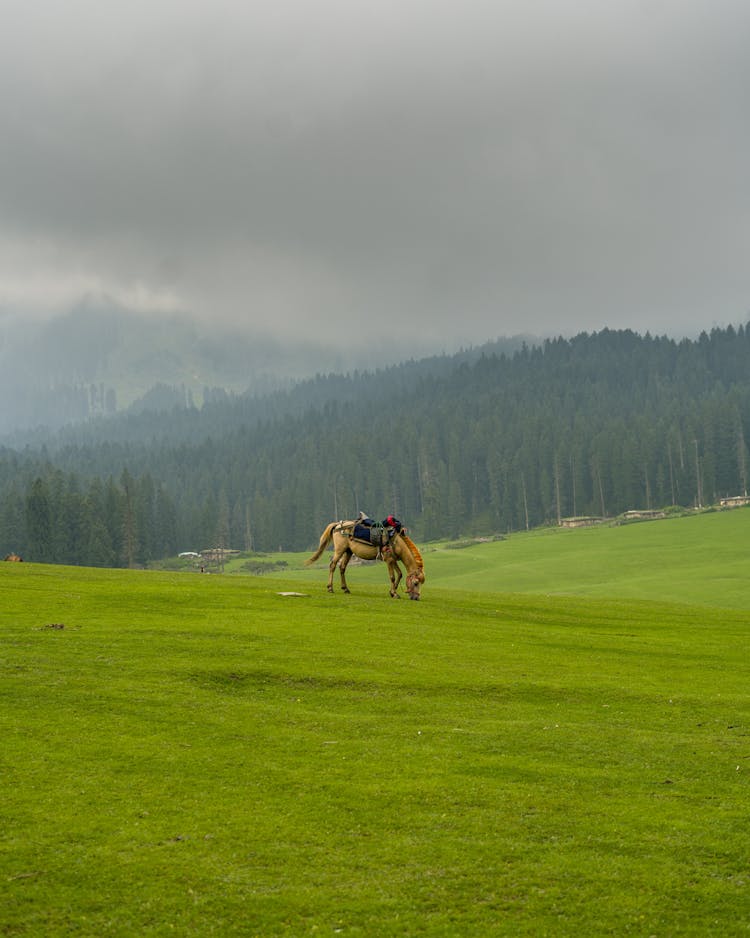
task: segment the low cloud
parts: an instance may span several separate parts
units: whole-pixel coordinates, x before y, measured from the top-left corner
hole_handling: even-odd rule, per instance
[[[0,159],[0,306],[6,312],[63,310],[93,291],[140,309],[179,310],[292,336],[325,334],[335,345],[389,335],[396,341],[474,342],[519,331],[567,333],[606,326],[681,332],[744,319],[750,294],[747,252],[750,229],[746,103],[750,6],[733,0],[631,0],[437,3],[433,2],[199,3],[139,0],[113,11],[90,0],[14,2],[5,9],[5,49],[0,61],[0,115],[4,131]]]

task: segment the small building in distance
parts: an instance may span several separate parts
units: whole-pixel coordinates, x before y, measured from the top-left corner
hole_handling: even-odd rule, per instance
[[[746,495],[742,495],[740,496],[736,496],[720,499],[720,506],[723,508],[732,508],[750,505],[750,496]]]
[[[577,516],[575,517],[562,518],[560,521],[560,526],[568,528],[576,528],[593,526],[603,523],[604,519],[600,517],[590,516]]]
[[[622,521],[649,520],[653,520],[666,518],[666,512],[659,509],[641,509],[637,510],[629,510],[623,513],[621,517]]]
[[[238,555],[241,551],[234,549],[220,547],[205,549],[200,552],[201,562],[201,571],[203,572],[210,567],[217,571],[223,573],[226,560],[233,556]]]

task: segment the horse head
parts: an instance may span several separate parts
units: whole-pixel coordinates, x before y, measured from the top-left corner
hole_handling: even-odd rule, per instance
[[[425,582],[424,567],[421,555],[418,549],[403,529],[396,538],[398,545],[396,549],[399,556],[407,569],[406,584],[406,591],[411,600],[420,600],[421,584]]]
[[[420,600],[420,595],[421,583],[424,582],[424,574],[420,568],[417,568],[409,573],[406,578],[406,588],[408,596],[412,600]]]

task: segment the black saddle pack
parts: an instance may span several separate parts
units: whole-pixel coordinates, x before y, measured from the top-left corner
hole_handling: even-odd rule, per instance
[[[371,525],[355,524],[353,534],[353,538],[376,547],[383,547],[387,545],[392,535],[392,530],[379,523],[375,523]]]

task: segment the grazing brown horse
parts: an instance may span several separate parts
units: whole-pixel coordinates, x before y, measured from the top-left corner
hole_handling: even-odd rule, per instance
[[[345,593],[350,593],[345,576],[345,570],[353,555],[365,560],[374,560],[381,556],[386,562],[391,583],[390,596],[398,598],[398,586],[402,577],[399,561],[406,567],[406,589],[410,599],[419,601],[421,585],[424,581],[423,561],[417,547],[403,532],[395,534],[386,546],[382,548],[354,539],[355,521],[340,521],[330,523],[321,535],[318,550],[306,561],[307,565],[314,563],[321,555],[330,542],[333,541],[333,556],[329,566],[329,575],[327,590],[333,593],[333,579],[335,570],[338,565],[341,582],[341,588]]]
[[[23,558],[21,556],[14,553],[10,553],[4,557],[4,561],[15,562],[23,562]]]

